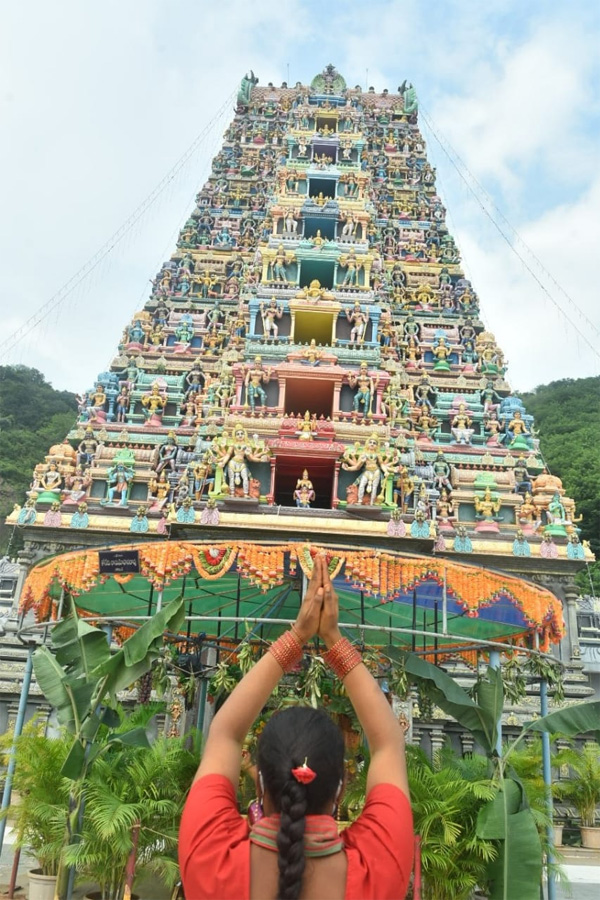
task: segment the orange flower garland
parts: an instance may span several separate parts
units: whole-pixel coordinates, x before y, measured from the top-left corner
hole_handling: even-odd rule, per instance
[[[193,567],[204,580],[216,580],[224,576],[236,563],[239,574],[264,591],[284,582],[285,558],[288,553],[290,574],[294,574],[298,563],[305,576],[311,577],[315,553],[325,550],[332,579],[341,573],[343,566],[345,579],[355,587],[386,602],[416,589],[420,583],[432,580],[446,587],[453,600],[463,607],[467,616],[476,617],[486,608],[506,599],[520,610],[529,628],[537,631],[542,649],[560,640],[565,631],[560,601],[549,591],[515,577],[445,560],[402,556],[373,549],[361,550],[293,543],[257,544],[248,542],[204,543],[158,541],[119,547],[139,550],[141,574],[159,590],[189,572]],[[20,611],[35,609],[38,620],[44,620],[52,613],[51,588],[55,583],[77,597],[108,577],[99,574],[98,550],[84,550],[60,556],[34,567],[28,575],[21,597]],[[130,579],[128,575],[116,577],[122,585]]]
[[[270,588],[283,583],[284,577],[284,561],[287,545],[281,545],[277,547],[264,547],[248,543],[240,546],[238,551],[237,566],[238,572],[260,588],[264,593]]]
[[[192,565],[192,556],[189,545],[184,542],[159,542],[151,544],[143,544],[132,548],[140,550],[140,571],[155,587],[159,589],[190,572]]]

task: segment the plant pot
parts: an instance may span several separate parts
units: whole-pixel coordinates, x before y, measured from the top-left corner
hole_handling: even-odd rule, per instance
[[[28,871],[29,886],[29,890],[28,894],[29,900],[53,900],[56,886],[57,876],[53,875],[43,875],[41,868]]]
[[[582,846],[583,848],[596,850],[600,849],[600,827],[592,827],[580,826]]]
[[[563,831],[564,825],[562,824],[554,824],[553,827],[554,836],[553,839],[555,848],[562,846]]]
[[[98,890],[91,890],[86,893],[83,900],[102,900],[102,891]],[[131,900],[140,900],[140,896],[132,892],[131,895]]]
[[[83,900],[102,900],[102,891],[98,890],[91,890],[86,893]],[[132,892],[131,895],[131,900],[140,900],[140,896]]]

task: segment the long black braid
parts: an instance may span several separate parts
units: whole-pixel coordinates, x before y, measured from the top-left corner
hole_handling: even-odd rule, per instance
[[[340,730],[324,711],[303,707],[292,707],[274,714],[262,732],[258,748],[258,767],[263,778],[264,786],[281,818],[277,839],[279,874],[278,900],[297,900],[300,894],[305,866],[304,843],[305,815],[320,814],[331,809],[343,776],[344,742]],[[291,774],[292,768],[302,766],[305,760],[316,773],[316,778],[307,785],[299,783]]]
[[[278,900],[297,900],[300,894],[305,863],[304,846],[305,819],[307,808],[306,788],[292,778],[284,788],[280,798],[281,808],[280,830],[277,835],[279,876]]]

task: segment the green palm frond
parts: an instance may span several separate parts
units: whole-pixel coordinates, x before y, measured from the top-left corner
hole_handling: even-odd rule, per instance
[[[496,850],[492,842],[477,838],[475,830],[477,815],[483,804],[495,796],[497,788],[487,776],[487,763],[478,759],[460,759],[448,747],[437,753],[431,762],[421,750],[408,748],[408,769],[415,830],[422,838],[422,863],[424,882],[424,899],[429,900],[467,900],[477,884],[484,880],[487,861],[495,859]]]
[[[123,882],[125,867],[133,845],[132,832],[134,825],[140,825],[136,857],[136,876],[149,870],[169,888],[177,881],[177,850],[179,822],[185,798],[197,767],[197,755],[185,747],[185,740],[178,738],[159,738],[149,747],[118,746],[101,755],[90,768],[84,787],[86,801],[82,841],[69,849],[68,859],[81,874],[96,881],[110,900],[119,900],[118,892]]]

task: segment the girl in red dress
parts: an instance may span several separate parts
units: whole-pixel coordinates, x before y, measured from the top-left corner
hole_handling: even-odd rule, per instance
[[[297,900],[402,900],[405,896],[412,865],[413,835],[404,750],[404,734],[379,686],[362,662],[359,652],[341,635],[338,625],[338,603],[324,555],[319,555],[295,624],[277,640],[238,685],[212,721],[202,760],[184,810],[180,832],[179,857],[186,900]],[[235,798],[246,734],[284,673],[292,670],[302,658],[304,644],[317,633],[328,648],[323,658],[343,682],[363,729],[371,754],[367,779],[365,807],[356,821],[339,835],[334,812],[344,788],[344,742],[340,731],[323,711],[302,707],[288,709],[273,715],[263,732],[258,746],[257,787],[264,817],[252,824],[239,814]]]

